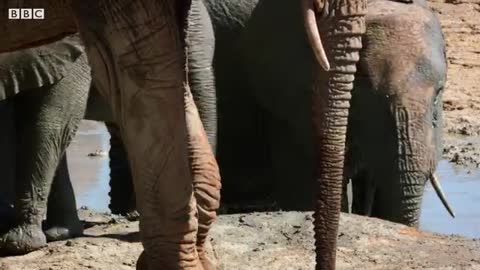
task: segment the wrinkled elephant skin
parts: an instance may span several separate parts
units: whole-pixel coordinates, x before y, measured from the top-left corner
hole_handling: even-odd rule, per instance
[[[442,94],[446,82],[447,64],[445,52],[445,43],[439,22],[434,12],[429,9],[423,1],[408,5],[386,1],[376,0],[369,3],[369,12],[367,18],[367,30],[352,104],[349,129],[349,163],[347,176],[352,179],[354,195],[352,209],[354,213],[369,215],[413,226],[418,226],[422,198],[425,185],[433,176],[442,151]]]
[[[78,39],[72,36],[54,43],[30,49],[0,54],[0,96],[4,98],[3,103],[11,106],[10,111],[2,111],[2,118],[8,115],[2,135],[8,137],[12,140],[10,147],[2,148],[2,154],[11,158],[5,163],[13,169],[13,173],[4,175],[1,188],[2,197],[8,205],[14,205],[13,218],[1,219],[3,229],[0,238],[0,252],[10,254],[22,254],[39,248],[45,245],[47,240],[57,240],[82,235],[83,229],[77,215],[73,191],[68,176],[59,177],[55,176],[58,165],[66,167],[66,158],[64,154],[84,114],[90,82],[90,69]],[[67,200],[59,198],[60,204],[47,204],[49,197],[58,197],[67,196]],[[42,220],[47,214],[46,235],[42,230]],[[60,190],[63,192],[50,192],[52,185],[54,190]],[[10,128],[8,122],[14,123]]]
[[[140,227],[144,249],[141,266],[150,269],[200,269],[201,265],[196,252],[195,243],[198,223],[192,184],[192,176],[188,168],[186,123],[182,104],[184,87],[187,83],[184,69],[186,57],[181,37],[184,18],[189,5],[183,2],[146,0],[135,2],[124,0],[97,1],[71,0],[72,8],[77,25],[84,41],[96,84],[111,106],[115,120],[119,125],[129,157],[137,196],[137,205],[141,214]],[[336,238],[340,205],[346,133],[350,95],[363,32],[366,1],[360,0],[317,2],[315,6],[307,3],[309,13],[313,12],[320,25],[320,32],[331,69],[322,84],[318,75],[314,76],[313,110],[318,109],[310,118],[316,127],[314,137],[317,147],[316,173],[318,194],[315,217],[315,232],[317,256],[317,269],[335,269]],[[56,24],[58,20],[50,20],[38,24],[45,25],[51,22],[53,27],[44,27],[37,32],[29,30],[27,38],[21,34],[23,25],[15,26],[4,18],[0,19],[9,40],[0,45],[0,51],[11,50],[43,41],[41,37],[52,39],[72,29],[69,17],[63,18],[65,26]],[[292,24],[302,22],[306,15],[300,12],[301,2],[296,2],[289,11],[290,15],[296,11],[299,16]],[[58,11],[66,1],[56,2],[43,0],[42,5]],[[3,5],[3,11],[17,1],[12,0]],[[317,106],[323,100],[329,106]],[[277,9],[270,9],[270,14],[276,13]]]

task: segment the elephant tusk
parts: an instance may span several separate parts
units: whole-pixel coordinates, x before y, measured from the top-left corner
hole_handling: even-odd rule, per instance
[[[319,63],[326,71],[330,71],[330,65],[325,52],[318,29],[315,13],[313,6],[312,0],[302,0],[302,13],[304,17],[304,22],[308,39],[316,58]]]
[[[455,214],[451,207],[450,206],[443,191],[440,183],[438,180],[437,176],[434,174],[432,174],[430,178],[431,182],[432,185],[437,195],[443,204],[446,209],[453,218],[455,218]]]

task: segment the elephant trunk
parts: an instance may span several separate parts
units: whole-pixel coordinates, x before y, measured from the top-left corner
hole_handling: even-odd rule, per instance
[[[314,87],[312,95],[312,105],[315,151],[316,158],[315,169],[317,197],[315,204],[314,224],[315,228],[316,262],[316,269],[335,269],[336,247],[341,201],[344,166],[347,123],[356,65],[359,59],[359,52],[362,46],[361,37],[365,30],[366,0],[342,0],[336,2],[334,10],[325,2],[322,7],[324,16],[330,21],[327,28],[319,25],[321,36],[326,39],[325,48],[326,55],[330,61],[329,65],[321,64],[326,70],[325,66],[330,67],[327,81],[323,80],[322,71],[317,64],[314,79]]]
[[[427,149],[426,135],[423,128],[417,129],[411,129],[411,125],[422,119],[422,116],[416,115],[415,110],[409,109],[400,104],[396,104],[393,109],[396,126],[398,146],[397,147],[397,167],[399,180],[398,183],[399,196],[398,200],[399,214],[393,221],[414,227],[418,226],[421,202],[425,184],[427,180],[428,171],[433,170],[433,163],[434,157],[427,154],[432,152]]]
[[[423,119],[415,114],[415,110],[407,110],[405,107],[397,105],[394,109],[398,143],[397,156],[398,154],[397,167],[399,178],[399,213],[398,220],[392,220],[414,227],[418,227],[422,200],[426,182],[430,180],[438,196],[449,213],[454,217],[454,212],[448,203],[439,182],[434,173],[436,160],[437,156],[433,145],[429,146],[429,126],[424,129],[414,129],[410,127]]]

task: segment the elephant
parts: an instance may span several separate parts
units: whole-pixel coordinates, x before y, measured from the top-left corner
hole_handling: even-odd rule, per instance
[[[442,135],[443,131],[442,98],[447,78],[447,67],[446,46],[440,23],[436,15],[423,0],[417,0],[412,4],[404,4],[379,0],[374,0],[369,5],[369,11],[367,15],[367,29],[364,39],[364,47],[361,52],[359,66],[352,97],[347,139],[347,157],[345,178],[351,179],[353,196],[352,212],[385,219],[411,226],[418,227],[422,199],[426,183],[430,181],[447,210],[454,217],[453,211],[447,202],[437,178],[434,173],[442,154]]]
[[[2,128],[1,158],[2,176],[0,195],[3,202],[1,206],[0,226],[4,234],[1,240],[4,248],[13,250],[41,246],[47,239],[51,240],[60,239],[67,235],[71,237],[81,235],[83,230],[77,214],[73,191],[68,174],[56,173],[57,168],[67,168],[67,161],[64,154],[85,112],[89,87],[91,82],[90,70],[86,56],[77,36],[69,36],[61,40],[45,46],[0,54],[0,88]],[[23,242],[16,242],[26,231],[32,234]],[[42,231],[42,220],[46,214],[45,235]],[[63,202],[58,204],[48,203],[49,198],[55,200]],[[65,197],[73,197],[69,200],[64,200]]]
[[[419,0],[409,4],[385,0],[375,0],[370,3],[366,18],[367,28],[353,91],[347,131],[347,160],[344,172],[346,180],[351,179],[353,184],[352,211],[357,214],[368,215],[418,227],[422,195],[427,180],[431,180],[440,198],[450,213],[454,215],[434,174],[438,162],[441,157],[442,113],[442,96],[446,78],[447,66],[444,37],[437,17],[427,6],[425,1]],[[287,61],[292,67],[286,71],[298,71],[292,75],[279,78],[276,87],[266,90],[271,82],[263,76],[256,76],[261,72],[281,75],[282,69],[280,52],[258,52],[255,46],[255,29],[261,28],[263,22],[254,23],[254,5],[261,5],[256,1],[245,2],[237,18],[223,17],[212,0],[206,2],[216,31],[216,43],[215,73],[219,98],[219,146],[218,159],[224,185],[222,193],[223,208],[228,212],[232,212],[267,209],[300,210],[311,210],[314,195],[311,181],[313,146],[307,136],[311,133],[306,120],[308,104],[308,80],[301,76],[308,66],[308,49],[300,48]],[[129,186],[128,172],[122,177],[111,177],[112,190],[123,190],[118,194],[111,193],[112,201],[119,201],[133,192]],[[400,118],[396,118],[396,110],[401,110],[412,119],[415,115],[419,123],[410,128],[410,137],[402,133]],[[417,172],[403,173],[405,164],[417,168]],[[127,213],[132,210],[132,204],[127,204],[118,212]],[[228,20],[242,23],[236,28],[229,28]],[[411,148],[410,156],[402,156],[402,149]],[[248,57],[259,61],[250,64]],[[252,68],[254,77],[246,73]],[[342,209],[348,212],[347,201]],[[411,53],[406,54],[406,45]],[[230,9],[227,14],[235,14]],[[424,160],[416,157],[429,157]]]
[[[209,196],[220,187],[208,180],[213,175],[209,169],[197,170],[203,164],[210,169],[215,161],[198,158],[193,173],[188,168],[188,144],[203,136],[189,136],[187,131],[195,126],[189,124],[182,105],[188,84],[185,67],[186,53],[184,42],[185,19],[191,1],[157,0],[128,1],[124,0],[41,0],[31,0],[30,5],[42,6],[49,11],[45,19],[31,22],[0,19],[5,38],[0,46],[2,52],[44,44],[78,31],[85,45],[95,84],[109,104],[127,150],[140,216],[141,239],[144,249],[137,262],[137,269],[200,269],[210,267],[202,264],[197,243],[203,244],[204,237],[197,237],[197,231],[206,229],[213,219],[201,221],[203,213],[197,214],[197,204],[210,210],[216,206],[215,199],[203,201],[200,195]],[[341,200],[347,120],[356,64],[362,44],[361,39],[365,29],[366,0],[327,1],[313,0],[265,0],[255,7],[255,13],[271,22],[286,22],[283,26],[297,28],[293,36],[302,47],[309,47],[312,69],[307,71],[311,86],[312,110],[308,118],[314,126],[312,138],[315,144],[315,188],[318,194],[315,204],[314,225],[317,269],[335,269],[336,243]],[[296,43],[286,39],[279,39],[280,33],[276,30],[277,41],[257,44],[261,50],[285,50],[294,53]],[[0,4],[2,10],[15,7],[17,0],[7,0]],[[201,183],[210,191],[206,193],[197,188]],[[216,6],[220,11],[225,7],[225,3],[219,1]],[[206,150],[212,152],[207,140],[202,140]],[[205,158],[204,152],[190,149]],[[229,4],[233,6],[243,4],[239,1]],[[265,29],[250,29],[259,33]],[[234,15],[223,12],[223,17]],[[237,23],[230,19],[231,27]],[[271,34],[262,38],[275,38]]]
[[[434,174],[441,152],[442,115],[441,98],[446,79],[447,64],[443,34],[437,17],[422,0],[410,3],[382,0],[374,0],[367,3],[366,28],[353,91],[348,121],[330,123],[334,126],[345,124],[347,128],[346,159],[343,176],[353,179],[353,212],[377,217],[417,227],[424,185],[429,179],[449,212],[453,214]],[[311,140],[312,127],[308,119],[312,105],[309,85],[310,49],[297,42],[294,28],[283,25],[284,21],[276,20],[269,21],[259,14],[263,1],[249,1],[256,9],[244,4],[237,17],[225,19],[216,15],[218,11],[214,5],[209,9],[216,34],[216,57],[214,64],[217,82],[219,120],[217,156],[223,179],[222,205],[229,204],[246,206],[259,204],[258,209],[267,203],[272,209],[293,210],[312,210],[317,192],[312,174],[315,163],[315,145]],[[239,24],[236,29],[228,28],[227,19]],[[291,47],[296,46],[289,54],[280,46]],[[276,47],[268,43],[278,42],[283,44]],[[282,32],[275,31],[275,27],[281,27]]]

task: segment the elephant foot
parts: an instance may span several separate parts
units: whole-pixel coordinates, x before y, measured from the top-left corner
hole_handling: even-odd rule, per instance
[[[205,252],[199,252],[199,258],[204,270],[214,270],[216,269],[216,265],[210,260]]]
[[[46,237],[42,230],[40,225],[22,224],[12,228],[6,233],[0,236],[0,252],[9,255],[22,255],[39,249],[46,246]]]
[[[147,258],[145,254],[145,251],[142,251],[137,261],[136,268],[136,270],[148,270],[165,269],[161,267],[163,266],[149,267],[149,266]],[[213,270],[216,268],[204,268],[203,263],[200,263],[200,260],[196,265],[196,267],[188,268],[190,270]]]
[[[47,241],[51,242],[52,241],[57,241],[64,240],[80,236],[84,235],[83,234],[83,226],[79,220],[74,221],[66,225],[59,225],[61,224],[47,226],[49,227],[45,231],[45,233]]]

